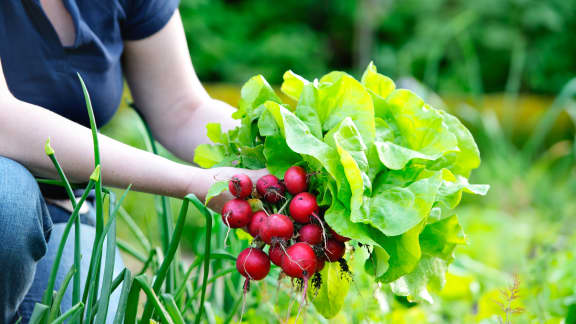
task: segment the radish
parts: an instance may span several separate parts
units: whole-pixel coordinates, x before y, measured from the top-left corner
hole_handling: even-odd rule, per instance
[[[285,255],[284,250],[280,244],[276,244],[272,246],[271,246],[268,252],[270,259],[275,265],[280,266],[281,266],[282,258]]]
[[[295,322],[296,323],[303,305],[306,303],[306,296],[309,280],[316,271],[317,267],[317,258],[315,253],[311,246],[308,243],[300,242],[294,244],[287,249],[285,254],[282,258],[282,270],[289,276],[295,278],[299,278],[303,280],[302,293],[302,301],[298,310]]]
[[[285,188],[284,186],[276,176],[268,174],[262,177],[257,181],[256,188],[258,193],[266,200],[271,203],[276,203],[284,198]]]
[[[332,229],[330,228],[331,237],[336,240],[340,242],[344,243],[350,240],[350,238],[342,236],[337,233]]]
[[[273,214],[267,217],[265,222],[260,226],[259,234],[261,239],[266,243],[271,245],[277,241],[290,240],[293,234],[294,226],[292,222],[286,215],[280,214]]]
[[[249,224],[251,220],[252,216],[252,211],[250,205],[247,201],[237,198],[227,201],[222,210],[222,217],[223,221],[228,227],[233,228],[240,228],[245,226]]]
[[[308,192],[303,192],[298,194],[292,199],[290,203],[289,210],[290,214],[295,221],[301,223],[305,224],[310,222],[310,217],[313,216],[317,220],[319,224],[322,228],[322,236],[326,243],[326,231],[323,222],[320,218],[316,213],[319,208],[315,196]]]
[[[251,237],[255,237],[260,234],[259,233],[260,228],[262,224],[266,221],[267,215],[264,211],[260,210],[253,214],[252,218],[247,228],[248,232],[253,236]]]
[[[307,175],[306,171],[302,168],[298,166],[292,166],[285,172],[284,177],[284,182],[287,190],[293,195],[306,191],[308,187],[307,179]]]
[[[313,249],[308,243],[300,242],[294,244],[287,249],[285,254],[282,258],[282,270],[289,276],[295,278],[302,278],[306,280],[316,271],[317,263],[317,259]]]
[[[250,285],[250,280],[260,280],[264,278],[268,275],[270,268],[270,259],[262,250],[255,248],[246,248],[237,256],[236,265],[237,271],[246,278],[243,290],[243,302],[241,314],[243,317],[246,300],[246,296]]]
[[[302,242],[306,242],[312,245],[314,245],[318,244],[322,242],[322,229],[319,225],[315,224],[305,224],[299,231],[299,236],[298,240]]]
[[[239,254],[236,263],[236,267],[239,273],[246,278],[250,280],[260,280],[266,277],[269,272],[270,268],[270,260],[268,256],[262,250],[255,248],[246,248]]]
[[[333,262],[337,261],[342,258],[345,253],[345,244],[334,239],[328,239],[325,243],[325,250],[326,258],[327,256],[329,262]]]
[[[235,174],[231,179],[228,184],[229,190],[235,197],[244,199],[250,196],[252,192],[253,187],[252,180],[247,175],[243,174]]]
[[[315,196],[307,192],[303,192],[296,195],[291,201],[289,207],[289,212],[292,217],[296,222],[305,224],[310,222],[310,217],[315,213],[318,208],[317,202]]]

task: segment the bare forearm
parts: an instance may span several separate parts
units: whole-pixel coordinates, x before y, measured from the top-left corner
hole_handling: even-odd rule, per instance
[[[197,107],[193,108],[191,101],[184,101],[181,103],[182,107],[174,110],[177,114],[158,122],[159,126],[153,127],[154,134],[161,144],[181,159],[191,162],[193,161],[194,151],[198,145],[211,142],[207,137],[206,124],[211,123],[220,123],[224,133],[234,128],[239,125],[239,120],[233,120],[231,116],[235,109],[229,105],[219,100],[209,99],[204,102]],[[173,123],[170,125],[166,125],[161,123]]]
[[[42,108],[13,99],[0,101],[0,155],[16,160],[28,167],[35,175],[52,178],[56,178],[57,174],[50,160],[44,153],[44,145],[47,138],[51,137],[51,143],[66,174],[74,182],[86,182],[94,167],[92,136],[89,129],[66,119]],[[117,187],[125,187],[132,183],[135,190],[178,197],[182,197],[190,191],[202,197],[212,182],[210,176],[204,170],[176,163],[124,144],[102,135],[99,136],[103,180],[106,185]]]

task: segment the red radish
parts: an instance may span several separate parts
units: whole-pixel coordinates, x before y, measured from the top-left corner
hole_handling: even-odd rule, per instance
[[[298,166],[292,166],[285,172],[284,177],[284,182],[287,190],[293,195],[306,191],[308,187],[307,179],[307,175],[306,171],[302,168]]]
[[[269,272],[270,268],[270,261],[268,255],[261,250],[256,248],[247,248],[238,255],[236,262],[236,267],[239,273],[246,278],[250,280],[260,280],[266,277]]]
[[[312,245],[314,245],[318,244],[322,242],[322,229],[319,225],[315,224],[305,224],[299,231],[299,235],[300,235],[298,239],[299,241],[306,242]]]
[[[325,245],[325,253],[327,257],[329,262],[334,262],[342,258],[345,253],[345,244],[334,239],[328,239]]]
[[[317,259],[313,249],[308,243],[300,242],[294,244],[287,249],[285,254],[282,259],[282,269],[290,277],[307,279],[316,271],[317,263]]]
[[[284,198],[285,188],[284,186],[276,176],[268,174],[262,177],[258,180],[256,185],[257,191],[264,199],[271,203],[276,203]]]
[[[275,265],[280,266],[281,266],[282,258],[285,254],[284,250],[280,244],[276,244],[272,246],[271,246],[268,252],[270,259]]]
[[[292,222],[286,215],[280,214],[273,214],[266,218],[266,220],[260,227],[259,233],[260,237],[264,242],[268,244],[272,244],[274,240],[290,240],[293,234],[294,230],[294,226]]]
[[[252,180],[247,175],[243,174],[235,174],[231,179],[228,184],[229,190],[235,197],[240,198],[245,198],[249,197],[252,192],[253,187]]]
[[[245,248],[238,256],[236,263],[237,271],[246,278],[244,283],[243,292],[243,300],[241,313],[240,317],[242,318],[245,308],[246,298],[250,285],[250,280],[260,280],[264,278],[268,275],[270,268],[270,260],[267,254],[260,249],[254,248]]]
[[[249,224],[248,225],[248,232],[253,236],[251,237],[255,237],[260,234],[259,233],[260,228],[262,224],[266,221],[267,215],[264,211],[260,210],[253,214],[252,218]]]
[[[252,211],[250,205],[247,201],[237,198],[227,201],[222,210],[222,218],[224,223],[231,228],[240,228],[245,226],[249,224],[251,220],[252,216]]]
[[[290,214],[295,221],[301,223],[310,223],[310,218],[315,212],[318,208],[317,202],[315,196],[307,192],[303,192],[296,195],[291,201],[289,206],[289,210]]]
[[[315,253],[311,246],[308,243],[300,242],[294,244],[287,249],[285,254],[282,259],[282,265],[281,267],[286,274],[291,277],[303,279],[302,296],[302,301],[298,310],[295,322],[297,322],[301,310],[303,305],[306,304],[306,298],[308,282],[317,269],[317,258]]]
[[[342,236],[337,233],[332,229],[330,228],[331,237],[336,240],[340,242],[344,243],[350,240],[350,238]]]

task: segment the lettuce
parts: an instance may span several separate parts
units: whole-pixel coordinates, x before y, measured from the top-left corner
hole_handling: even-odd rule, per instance
[[[480,165],[480,155],[472,135],[457,118],[444,111],[431,107],[411,91],[397,88],[391,79],[379,73],[371,62],[360,81],[343,72],[332,72],[315,81],[309,81],[291,71],[285,73],[281,91],[296,102],[293,106],[284,103],[262,76],[254,76],[242,87],[239,108],[232,116],[241,120],[241,126],[224,135],[217,125],[208,125],[208,136],[215,144],[198,146],[194,160],[202,167],[235,166],[250,168],[267,167],[270,172],[280,177],[291,165],[300,165],[315,173],[310,190],[317,194],[319,203],[325,210],[325,221],[337,232],[369,247],[371,254],[364,267],[376,280],[391,284],[392,291],[415,301],[432,301],[430,291],[441,289],[446,268],[452,260],[455,247],[466,242],[454,211],[464,193],[485,195],[488,185],[469,184],[468,179],[471,171]]]

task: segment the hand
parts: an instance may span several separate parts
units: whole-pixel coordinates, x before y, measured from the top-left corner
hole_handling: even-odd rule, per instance
[[[269,172],[267,169],[263,169],[253,170],[229,167],[221,167],[219,168],[207,169],[206,171],[211,174],[211,184],[220,181],[227,181],[231,179],[233,175],[242,173],[250,177],[254,185],[255,185],[258,179],[263,176],[269,174]],[[216,212],[220,213],[223,206],[226,202],[234,198],[234,197],[227,189],[221,194],[211,199],[209,206],[211,208]]]

